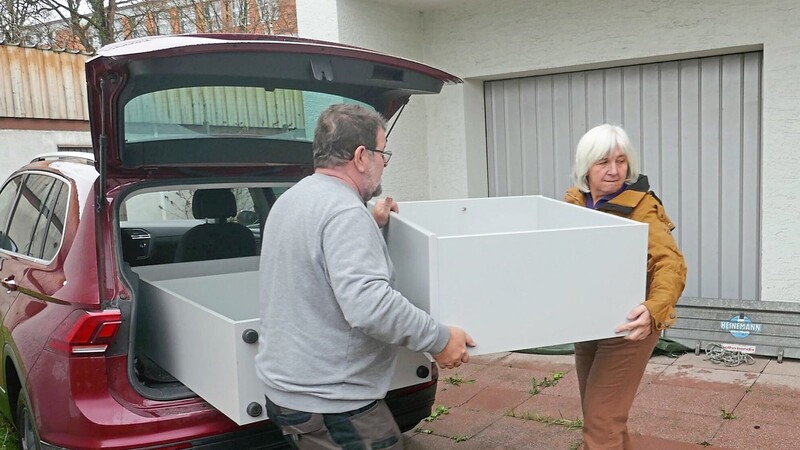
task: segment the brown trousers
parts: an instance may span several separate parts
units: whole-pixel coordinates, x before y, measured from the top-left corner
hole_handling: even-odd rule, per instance
[[[391,412],[383,400],[379,400],[356,410],[341,413],[325,414],[304,412],[278,406],[266,398],[266,406],[268,417],[278,426],[293,449],[308,450],[331,450],[335,449],[356,450],[401,450],[404,446],[403,437]]]
[[[623,337],[575,343],[575,361],[584,418],[583,439],[585,450],[632,450],[627,427],[628,415],[648,361],[659,338],[659,333],[654,332],[641,341],[626,341]]]

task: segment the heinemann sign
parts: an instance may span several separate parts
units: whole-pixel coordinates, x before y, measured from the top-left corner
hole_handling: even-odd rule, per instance
[[[722,330],[737,330],[757,332],[761,332],[762,328],[762,324],[748,323],[728,322],[724,321],[720,324]]]
[[[762,329],[762,324],[758,323],[753,323],[750,318],[743,314],[732,317],[729,321],[720,321],[720,327],[722,330],[729,331],[734,337],[741,338],[745,338],[751,333],[761,333]]]

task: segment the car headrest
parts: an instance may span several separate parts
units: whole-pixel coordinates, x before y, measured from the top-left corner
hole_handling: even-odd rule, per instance
[[[232,217],[236,215],[236,203],[234,195],[229,189],[206,189],[195,191],[192,201],[192,208],[193,216],[197,219],[204,219],[211,218],[216,219]]]

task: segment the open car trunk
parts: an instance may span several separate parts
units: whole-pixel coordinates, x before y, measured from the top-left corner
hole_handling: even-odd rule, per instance
[[[254,366],[258,337],[258,256],[223,260],[191,262],[135,268],[139,281],[136,348],[143,382],[169,390],[171,395],[179,394],[184,387],[190,389],[239,425],[267,419],[262,407],[264,394]],[[404,350],[399,358],[396,372],[390,388],[395,389],[416,385],[431,380],[430,361],[425,355]]]
[[[254,360],[258,344],[259,316],[259,276],[260,230],[272,204],[291,183],[262,183],[246,186],[225,184],[151,187],[139,194],[132,192],[124,203],[125,220],[120,222],[120,234],[124,248],[126,272],[131,283],[135,283],[132,320],[132,381],[143,396],[156,400],[173,400],[200,397],[240,425],[267,419],[263,408],[263,389],[255,371]],[[177,198],[204,199],[207,191],[229,191],[243,212],[223,223],[213,223],[179,216],[178,210],[169,210],[169,220],[141,220],[153,214],[153,209],[166,214],[163,204],[175,204]],[[206,241],[190,242],[193,230],[234,224],[250,218],[256,223],[240,224],[254,236],[253,254],[245,250],[242,256],[218,258],[211,254],[201,258]],[[429,382],[432,378],[430,357],[402,349],[390,389],[397,389]],[[180,252],[196,256],[193,260],[181,260]],[[185,248],[192,245],[202,247],[198,249]],[[163,202],[156,205],[150,204],[156,200]]]

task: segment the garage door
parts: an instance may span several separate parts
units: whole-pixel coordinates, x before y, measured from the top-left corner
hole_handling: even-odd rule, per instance
[[[761,52],[738,54],[489,82],[485,86],[486,118],[490,196],[539,194],[560,199],[570,184],[569,178],[575,146],[585,131],[599,123],[614,123],[625,128],[640,153],[641,166],[677,226],[675,236],[685,256],[690,270],[684,297],[715,299],[759,300],[761,121]]]

